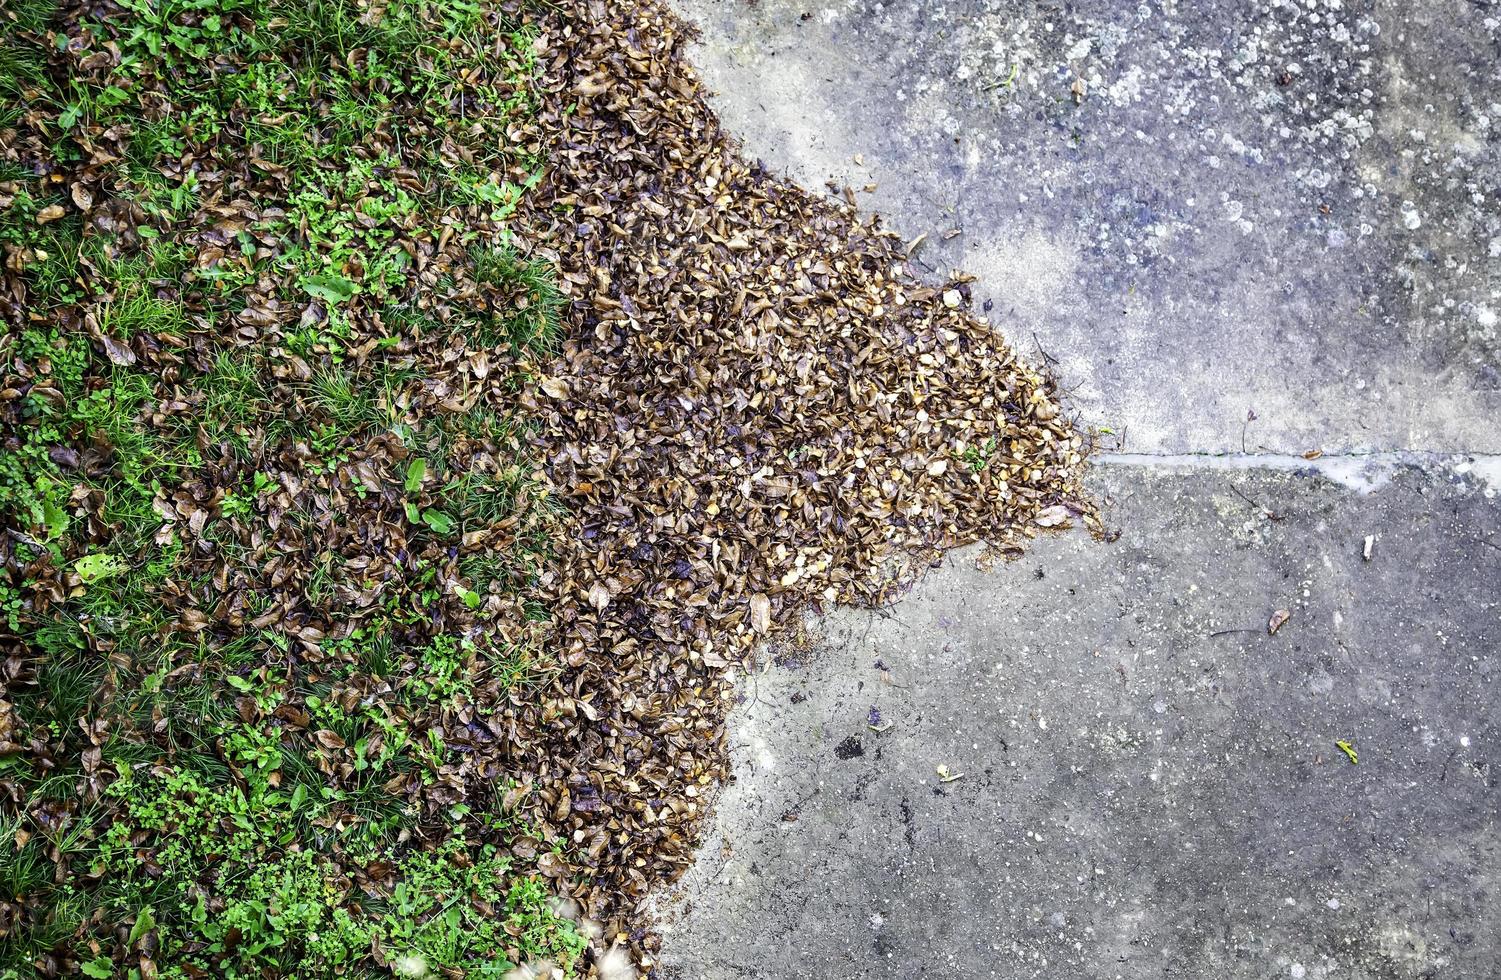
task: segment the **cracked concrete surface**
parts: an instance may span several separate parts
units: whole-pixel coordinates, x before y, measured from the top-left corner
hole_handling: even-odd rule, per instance
[[[1144,977],[1469,978],[1501,976],[1501,707],[1496,706],[1501,632],[1501,451],[1501,8],[1476,0],[1066,3],[677,0],[704,35],[695,53],[725,123],[751,154],[809,186],[843,183],[917,245],[914,270],[937,280],[960,268],[976,275],[975,301],[1019,349],[1049,356],[1085,423],[1113,429],[1117,445],[1097,458],[1092,483],[1119,541],[1047,535],[1021,561],[982,572],[958,555],[888,611],[839,610],[812,627],[820,640],[748,676],[731,728],[736,778],[718,798],[709,842],[680,888],[660,902],[667,929],[659,974],[676,978]],[[1280,608],[1292,617],[1272,636],[1267,621]]]

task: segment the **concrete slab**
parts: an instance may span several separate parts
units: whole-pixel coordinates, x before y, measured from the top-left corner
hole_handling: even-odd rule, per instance
[[[1496,702],[1501,605],[1501,338],[1501,9],[1467,0],[1270,0],[1260,3],[787,0],[675,0],[704,30],[696,55],[725,123],[753,155],[812,187],[832,178],[914,240],[913,268],[928,276],[974,272],[974,299],[1019,349],[1050,358],[1086,421],[1123,434],[1123,450],[1100,459],[1094,480],[1121,539],[1045,538],[1019,563],[983,573],[956,559],[890,611],[839,611],[820,624],[822,642],[749,679],[731,727],[737,779],[719,798],[710,842],[667,908],[663,974],[678,978],[1142,977],[1457,978],[1501,976],[1501,709]],[[1291,616],[1273,636],[1266,625],[1279,608]]]
[[[711,840],[668,911],[663,974],[684,980],[1040,977],[1481,978],[1501,973],[1501,704],[1501,511],[1493,485],[1447,466],[1391,466],[1366,480],[1308,468],[1279,471],[1139,465],[1123,460],[1101,464],[1094,480],[1122,537],[1108,546],[1078,534],[1043,538],[1021,561],[986,572],[956,558],[886,612],[838,611],[822,623],[823,642],[749,678],[731,729],[737,778],[719,798]],[[1274,636],[1266,628],[1278,608],[1291,614]]]
[[[1087,419],[1125,433],[1127,451],[1150,453],[1325,450],[1501,451],[1501,340],[1501,9],[1473,0],[1275,0],[1259,3],[973,0],[891,3],[869,0],[676,0],[704,32],[695,54],[727,128],[745,139],[748,153],[814,187],[829,179],[875,190],[859,198],[911,238],[928,234],[913,263],[941,276],[957,266],[978,275],[975,295],[1018,349],[1045,348]]]

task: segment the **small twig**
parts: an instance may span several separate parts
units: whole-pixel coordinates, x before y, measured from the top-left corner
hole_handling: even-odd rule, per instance
[[[1262,631],[1257,628],[1233,628],[1217,631],[1208,635],[1212,638],[1235,633],[1259,633]]]
[[[1278,514],[1247,495],[1234,486],[1229,489],[1238,496],[1247,502],[1261,510],[1268,519],[1274,521],[1279,521],[1283,518]]]
[[[1268,514],[1272,513],[1269,509],[1237,488],[1232,486],[1230,490],[1247,502]]]
[[[887,607],[872,607],[871,611],[874,615],[891,622],[905,630],[911,631],[911,626],[901,621],[901,619],[893,613],[889,611]]]
[[[1052,364],[1058,363],[1057,359],[1051,356],[1042,346],[1034,330],[1031,331],[1035,344],[1045,363]]]

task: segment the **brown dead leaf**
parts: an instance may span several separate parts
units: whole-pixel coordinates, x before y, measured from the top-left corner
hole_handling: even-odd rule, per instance
[[[757,592],[749,598],[751,627],[758,633],[764,634],[769,631],[771,624],[771,604],[768,596],[763,593]]]
[[[101,338],[100,342],[109,360],[114,364],[122,366],[129,366],[135,364],[137,359],[135,353],[126,345],[104,334]]]
[[[1039,526],[1047,528],[1060,526],[1066,523],[1070,518],[1071,514],[1068,508],[1059,504],[1054,504],[1040,511],[1034,518],[1034,522]]]
[[[327,729],[321,729],[314,733],[315,741],[325,750],[342,750],[347,746],[344,739],[336,733]]]

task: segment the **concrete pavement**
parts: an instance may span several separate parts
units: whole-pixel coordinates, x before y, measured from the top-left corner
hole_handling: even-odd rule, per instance
[[[1109,429],[1092,481],[1120,540],[1106,545],[1077,533],[1040,539],[1021,561],[982,572],[959,555],[888,611],[839,610],[818,624],[815,649],[785,653],[744,683],[745,702],[732,721],[736,779],[718,798],[711,841],[678,892],[666,897],[665,975],[690,980],[730,978],[1101,977],[1477,978],[1501,975],[1498,642],[1501,637],[1501,340],[1501,9],[1475,1],[1036,5],[997,0],[906,3],[680,0],[705,33],[696,54],[725,123],[751,154],[809,186],[846,183],[915,245],[914,269],[936,279],[959,267],[976,275],[975,301],[1019,349],[1050,358],[1084,423]]]

